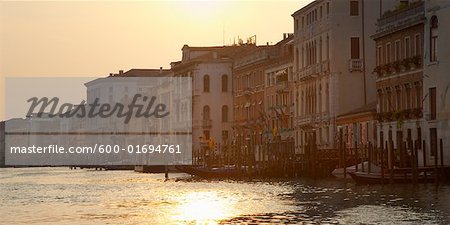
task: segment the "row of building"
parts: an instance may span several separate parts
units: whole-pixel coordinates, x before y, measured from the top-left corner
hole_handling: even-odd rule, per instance
[[[449,94],[450,78],[446,72],[450,65],[449,51],[446,44],[449,33],[447,23],[450,11],[448,2],[439,0],[411,1],[382,0],[378,1],[350,0],[332,1],[317,0],[293,13],[294,34],[283,34],[283,39],[275,45],[258,46],[251,43],[246,45],[213,47],[183,47],[182,61],[172,63],[172,76],[192,76],[194,85],[193,104],[193,125],[195,149],[199,149],[203,138],[213,138],[220,146],[234,141],[246,147],[251,146],[257,158],[259,150],[265,143],[278,141],[295,142],[295,154],[303,154],[309,136],[315,132],[318,148],[337,148],[339,132],[342,132],[347,146],[358,147],[371,143],[384,148],[387,140],[393,140],[395,149],[406,140],[425,141],[426,154],[420,160],[433,161],[442,138],[444,149],[450,149],[450,98]],[[449,154],[444,154],[446,165],[450,162]]]
[[[170,70],[165,71],[165,76],[187,76],[193,79],[193,103],[192,107],[194,152],[202,149],[202,144],[214,140],[214,148],[219,154],[223,147],[232,143],[239,145],[239,149],[251,148],[257,159],[264,144],[278,142],[293,142],[296,154],[304,154],[308,138],[315,133],[318,148],[329,149],[337,148],[340,132],[348,147],[360,147],[371,143],[384,148],[387,140],[394,140],[394,148],[408,140],[425,141],[427,152],[424,160],[432,161],[442,138],[444,149],[450,149],[450,112],[450,78],[446,71],[450,65],[450,58],[446,43],[449,33],[447,23],[450,11],[448,2],[436,0],[384,0],[376,1],[354,0],[316,0],[292,14],[294,27],[294,34],[283,34],[283,39],[274,45],[257,45],[251,41],[245,44],[211,47],[193,47],[185,45],[182,49],[182,61],[172,62]],[[450,157],[445,153],[446,164],[450,163]]]
[[[316,0],[292,14],[294,33],[283,34],[283,39],[274,45],[258,45],[250,38],[247,43],[228,46],[200,47],[182,46],[182,60],[171,63],[171,69],[134,69],[109,75],[115,77],[142,77],[167,76],[192,78],[192,112],[193,155],[198,157],[205,147],[219,156],[230,145],[238,146],[239,151],[250,151],[256,161],[266,160],[261,152],[268,143],[288,143],[298,155],[305,154],[305,148],[311,136],[315,136],[317,147],[323,149],[337,149],[341,134],[346,146],[357,148],[371,143],[378,147],[386,147],[386,141],[393,141],[394,149],[407,140],[418,140],[425,145],[420,146],[421,163],[433,162],[441,140],[444,150],[445,164],[450,164],[450,75],[450,47],[445,43],[449,40],[450,2],[442,0],[338,0]],[[88,97],[95,96],[95,87],[87,83]]]

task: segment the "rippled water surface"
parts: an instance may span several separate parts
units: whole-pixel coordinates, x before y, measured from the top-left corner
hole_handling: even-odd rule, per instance
[[[163,174],[145,174],[126,171],[70,170],[66,168],[23,168],[17,169],[8,168],[0,170],[0,224],[177,224],[260,223],[303,223],[342,224],[450,224],[450,186],[429,184],[412,185],[358,186],[349,181],[331,179],[314,181],[310,180],[234,181],[215,181],[193,180],[184,174],[171,174],[171,179],[165,182]]]

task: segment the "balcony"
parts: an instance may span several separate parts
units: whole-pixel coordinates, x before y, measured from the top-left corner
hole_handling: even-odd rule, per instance
[[[373,73],[377,75],[377,78],[381,78],[399,74],[402,73],[413,71],[417,70],[422,69],[423,61],[423,59],[421,55],[417,55],[409,58],[407,58],[390,63],[382,65],[380,65],[374,68]]]
[[[322,64],[315,64],[306,67],[301,70],[300,69],[299,76],[300,76],[299,78],[301,81],[306,80],[312,78],[313,78],[317,75],[322,72]]]
[[[349,62],[349,70],[350,72],[357,71],[362,71],[364,67],[364,64],[362,59],[350,59]]]

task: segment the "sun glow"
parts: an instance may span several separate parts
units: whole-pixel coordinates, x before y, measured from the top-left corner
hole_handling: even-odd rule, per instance
[[[174,219],[180,221],[186,221],[198,223],[203,224],[216,224],[220,220],[226,219],[232,215],[231,209],[233,204],[233,200],[219,196],[214,192],[193,192],[195,193],[190,193],[182,197],[182,203],[178,206],[175,214]]]
[[[228,4],[223,1],[183,1],[178,3],[177,8],[184,14],[191,19],[198,19],[205,20],[203,19],[212,20],[217,20],[222,14],[226,12]]]

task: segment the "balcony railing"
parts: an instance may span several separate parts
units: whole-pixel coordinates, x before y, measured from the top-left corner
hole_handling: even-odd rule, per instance
[[[350,59],[349,62],[349,69],[351,72],[354,71],[362,71],[364,67],[363,62],[363,60],[361,59]]]

